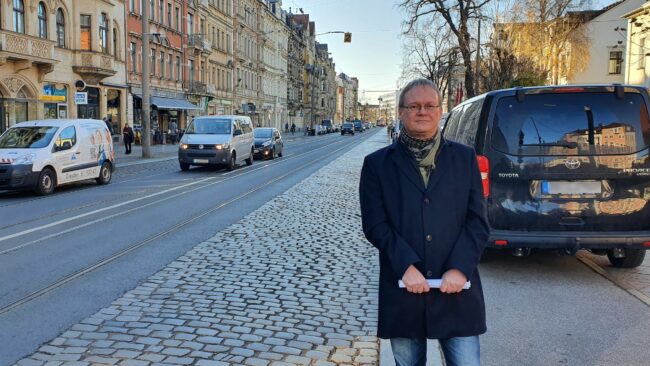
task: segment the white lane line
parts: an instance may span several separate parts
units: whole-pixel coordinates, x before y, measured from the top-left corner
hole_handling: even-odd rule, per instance
[[[127,205],[136,202],[167,193],[204,182],[204,181],[216,179],[216,177],[209,177],[194,182],[179,186],[155,193],[142,197],[134,199],[117,204],[92,211],[50,223],[12,234],[0,237],[0,242],[4,241],[38,231],[82,218],[88,216]]]

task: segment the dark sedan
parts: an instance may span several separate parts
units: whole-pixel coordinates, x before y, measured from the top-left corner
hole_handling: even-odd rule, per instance
[[[354,135],[355,133],[354,128],[354,124],[350,122],[346,122],[345,124],[344,122],[341,128],[341,135],[349,134]]]
[[[273,159],[277,156],[282,158],[284,146],[283,140],[279,130],[275,128],[254,128],[254,154],[255,158],[266,158]]]

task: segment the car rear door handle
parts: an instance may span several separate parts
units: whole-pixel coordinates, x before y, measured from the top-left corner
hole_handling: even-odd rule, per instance
[[[82,154],[80,153],[82,152],[78,151],[74,153],[76,154],[74,155],[77,155]]]

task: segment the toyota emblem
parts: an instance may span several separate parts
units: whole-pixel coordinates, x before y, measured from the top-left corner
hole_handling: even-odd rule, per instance
[[[575,158],[568,158],[566,159],[565,159],[564,163],[567,168],[573,170],[579,168],[581,164],[579,160]]]
[[[201,144],[197,147],[200,149],[203,149],[204,147],[205,146]]]

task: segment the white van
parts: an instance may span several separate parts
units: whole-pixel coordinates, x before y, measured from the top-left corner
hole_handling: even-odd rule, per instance
[[[186,171],[193,165],[202,166],[217,165],[224,166],[231,172],[239,162],[245,161],[247,165],[253,165],[254,143],[253,128],[250,118],[246,116],[197,116],[191,121],[181,139],[179,146],[178,158],[181,170]]]
[[[34,189],[39,195],[47,195],[53,192],[56,186],[95,178],[98,184],[110,183],[114,166],[114,153],[110,131],[102,120],[78,119],[59,119],[57,120],[42,120],[17,123],[0,135],[0,189]]]

